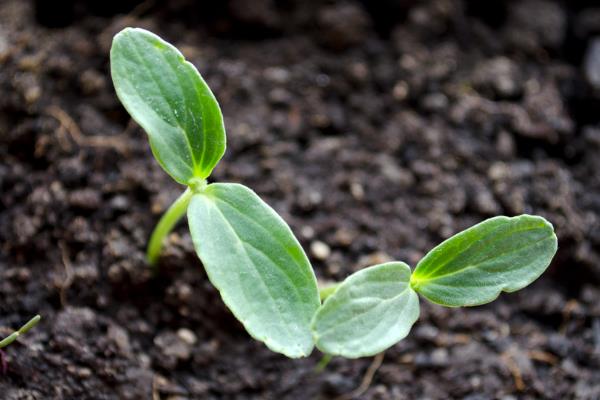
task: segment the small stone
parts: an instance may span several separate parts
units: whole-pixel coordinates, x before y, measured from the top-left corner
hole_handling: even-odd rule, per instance
[[[584,64],[584,73],[587,80],[590,85],[596,90],[600,90],[600,37],[595,37],[590,43],[588,47],[585,55]]]
[[[343,374],[335,373],[327,374],[322,382],[322,388],[321,390],[331,397],[331,395],[338,395],[343,393],[347,393],[353,390],[355,385],[354,380],[347,376]]]
[[[382,252],[375,252],[367,255],[361,256],[358,262],[358,270],[368,266],[385,263],[386,262],[392,261],[392,257],[386,253]]]
[[[68,365],[67,367],[67,371],[73,375],[81,379],[85,379],[90,377],[92,375],[92,371],[88,368],[84,367],[78,367],[74,365]]]
[[[431,354],[431,364],[435,366],[444,366],[448,365],[449,357],[447,349],[443,348],[436,348]]]
[[[4,30],[0,29],[0,63],[3,63],[10,53],[10,50],[9,41],[6,34]]]
[[[339,274],[342,268],[342,266],[338,263],[328,263],[327,266],[327,273],[332,276]]]
[[[154,344],[159,348],[161,353],[167,358],[172,358],[180,360],[187,360],[190,358],[192,349],[190,344],[182,339],[179,335],[172,332],[167,332],[160,334],[154,338]]]
[[[69,202],[71,206],[83,209],[91,210],[96,209],[100,207],[101,199],[100,193],[96,190],[89,188],[85,188],[72,191],[69,195]]]
[[[324,260],[328,258],[330,256],[331,252],[330,248],[326,243],[319,241],[313,241],[310,246],[311,254],[316,258],[319,260]]]
[[[399,81],[394,85],[392,93],[393,96],[395,100],[401,101],[407,98],[409,94],[409,88],[408,84],[404,81]]]
[[[131,347],[128,334],[126,330],[122,328],[115,325],[111,325],[108,329],[107,334],[108,338],[115,343],[120,350],[121,350],[122,354],[129,354],[131,351]]]
[[[303,226],[300,231],[301,236],[305,239],[310,239],[314,238],[315,235],[315,231],[312,227],[308,226]]]
[[[395,185],[401,188],[406,188],[410,186],[414,183],[414,178],[411,172],[407,169],[401,167],[398,162],[391,157],[387,155],[381,154],[376,160],[379,165],[381,174],[388,180]]]
[[[323,198],[322,194],[318,191],[309,189],[300,193],[298,200],[298,204],[303,210],[308,211],[312,210],[322,202]]]
[[[426,323],[418,326],[414,331],[414,337],[417,339],[426,343],[435,343],[436,340],[440,335],[439,329],[433,325]]]
[[[600,148],[600,128],[599,128],[592,126],[587,126],[582,129],[584,140],[585,138],[586,144],[587,143],[597,148]]]
[[[400,59],[399,62],[399,66],[403,69],[410,71],[414,70],[419,66],[419,62],[418,61],[415,57],[409,54],[403,54]]]
[[[82,90],[84,94],[89,95],[97,93],[103,89],[106,85],[106,79],[104,75],[97,71],[92,69],[88,69],[83,72],[80,77],[80,85]]]
[[[356,200],[360,200],[364,199],[365,194],[363,186],[358,182],[354,182],[350,184],[350,192],[352,195]]]
[[[499,153],[500,154],[505,157],[510,157],[515,154],[516,146],[513,138],[511,134],[505,130],[501,130],[498,135],[496,141],[496,147]]]
[[[180,301],[184,302],[188,302],[191,300],[193,293],[191,286],[185,283],[181,283],[183,284],[177,286],[177,296]]]
[[[491,180],[496,181],[505,179],[508,177],[510,173],[509,169],[505,163],[501,162],[496,162],[492,164],[488,170],[488,176]]]
[[[470,385],[471,383],[472,388],[477,389],[481,386],[481,384],[482,380],[480,376],[471,376],[469,379]]]
[[[197,342],[197,338],[195,334],[190,330],[186,328],[182,328],[177,331],[177,333],[178,337],[188,344],[193,345]]]
[[[275,83],[283,84],[288,82],[290,78],[290,73],[287,69],[280,67],[270,67],[263,70],[263,75],[266,79],[271,81]]]
[[[368,76],[369,72],[369,70],[366,64],[361,62],[356,62],[350,65],[350,73],[353,78],[361,82],[366,80]]]
[[[291,93],[282,88],[275,88],[269,92],[268,98],[272,105],[287,105],[291,103],[292,99]]]
[[[499,205],[495,199],[493,195],[485,186],[480,186],[475,189],[475,193],[473,199],[473,205],[476,211],[482,214],[487,215],[494,215],[500,213],[501,210]]]
[[[204,398],[207,396],[211,386],[210,382],[201,380],[194,378],[190,378],[187,383],[187,385],[192,395],[201,396]]]
[[[130,206],[130,202],[128,198],[126,196],[122,195],[116,195],[111,199],[109,203],[110,207],[116,210],[120,211],[124,211],[128,210]]]
[[[523,92],[523,80],[520,73],[518,65],[507,57],[496,57],[487,60],[477,67],[473,75],[474,85],[478,88],[490,90],[499,98],[511,98],[517,96]]]
[[[349,230],[345,228],[340,228],[335,232],[334,237],[336,244],[340,245],[341,246],[349,246],[352,242],[356,236],[355,232]]]
[[[39,86],[31,86],[26,89],[24,93],[25,100],[28,104],[32,104],[34,103],[40,98],[41,94],[41,87]]]
[[[442,111],[447,108],[448,104],[448,100],[447,96],[442,93],[430,93],[425,96],[422,101],[422,106],[426,111],[433,112],[437,112]]]
[[[168,400],[180,400],[189,397],[180,397],[187,395],[187,391],[180,385],[167,379],[166,377],[155,374],[154,378],[153,386],[158,392],[164,395],[159,398],[164,398]]]

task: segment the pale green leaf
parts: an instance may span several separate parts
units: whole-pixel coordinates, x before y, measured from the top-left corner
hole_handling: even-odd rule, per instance
[[[303,250],[287,224],[251,190],[239,184],[216,183],[208,186],[204,191],[193,196],[188,209],[188,220],[195,248],[207,272],[209,279],[220,292],[224,301],[253,337],[263,342],[272,350],[295,358],[309,355],[314,346],[310,328],[310,321],[320,303],[315,275]]]
[[[174,47],[153,33],[137,28],[126,28],[114,37],[110,55],[112,77],[117,94],[127,111],[147,132],[153,153],[165,171],[180,183],[187,184],[193,177],[205,179],[209,175],[224,153],[226,139],[222,116],[219,106],[214,96],[194,66],[185,60],[181,53]]]
[[[403,262],[390,262],[366,268],[354,273],[342,282],[333,293],[328,296],[323,305],[316,313],[311,324],[317,348],[327,354],[353,358],[369,356],[376,354],[395,344],[406,336],[419,316],[419,298],[409,285],[411,273],[410,268]]]
[[[543,218],[538,216],[522,215],[510,218],[503,216],[495,217],[478,224],[448,239],[429,252],[418,264],[411,279],[411,285],[420,294],[435,303],[447,306],[470,306],[483,304],[493,301],[502,291],[511,292],[521,289],[537,279],[547,268],[557,249],[557,239],[551,224]]]

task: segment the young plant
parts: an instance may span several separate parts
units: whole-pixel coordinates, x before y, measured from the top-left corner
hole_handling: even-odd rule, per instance
[[[0,349],[1,349],[9,345],[13,342],[20,336],[27,332],[36,325],[40,321],[41,317],[40,315],[36,315],[18,330],[14,332],[2,340],[0,342]]]
[[[373,355],[386,349],[405,337],[419,316],[418,294],[435,303],[451,307],[479,305],[492,301],[503,291],[510,292],[523,288],[540,276],[549,264],[557,248],[557,240],[551,224],[538,216],[496,217],[483,222],[447,240],[428,253],[418,264],[414,272],[403,262],[391,262],[366,268],[353,274],[341,283],[319,291],[313,270],[301,246],[284,220],[249,188],[235,183],[207,183],[207,179],[225,151],[226,136],[221,112],[214,96],[196,69],[171,45],[152,33],[142,29],[126,28],[115,36],[111,50],[111,73],[118,97],[130,114],[147,132],[153,154],[161,166],[173,179],[187,188],[162,217],[151,236],[147,251],[148,262],[152,265],[157,263],[164,238],[186,212],[194,246],[211,282],[219,291],[225,303],[253,337],[263,342],[272,350],[293,358],[307,356],[315,346],[324,353],[352,358]]]
[[[149,31],[127,28],[115,36],[111,50],[111,73],[118,97],[131,115],[147,132],[153,154],[166,172],[187,188],[163,216],[151,237],[147,253],[149,264],[157,263],[163,239],[187,210],[189,226],[195,249],[213,285],[219,290],[224,302],[252,336],[274,350],[293,358],[309,355],[314,346],[310,322],[320,303],[315,275],[302,248],[283,219],[247,187],[232,183],[207,184],[206,180],[224,153],[226,140],[222,116],[216,99],[194,66],[186,61],[177,49]]]

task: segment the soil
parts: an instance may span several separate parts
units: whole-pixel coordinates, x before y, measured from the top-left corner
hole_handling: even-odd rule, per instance
[[[39,312],[42,323],[6,350],[9,369],[0,378],[1,399],[417,399],[600,399],[600,251],[600,51],[591,51],[600,36],[600,7],[592,2],[439,0],[340,1],[229,1],[208,5],[190,1],[39,1],[3,0],[0,9],[0,337]],[[531,286],[480,308],[448,309],[422,302],[422,316],[409,337],[376,359],[335,359],[321,372],[316,371],[319,352],[306,359],[289,360],[252,340],[224,306],[197,259],[183,222],[169,238],[157,277],[151,274],[144,260],[144,244],[160,215],[182,190],[154,162],[144,133],[132,122],[116,98],[109,75],[108,54],[112,36],[124,26],[145,26],[175,44],[198,67],[222,104],[228,133],[228,152],[211,179],[247,184],[285,217],[309,253],[320,280],[338,280],[367,265],[392,258],[414,265],[431,247],[460,230],[495,214],[540,213],[556,226],[560,249],[548,272]]]

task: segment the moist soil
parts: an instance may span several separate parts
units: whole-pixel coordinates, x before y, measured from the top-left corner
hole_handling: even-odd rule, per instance
[[[38,326],[6,350],[7,371],[0,371],[0,399],[451,399],[600,399],[600,83],[600,47],[594,51],[593,41],[600,33],[600,9],[595,2],[407,0],[372,2],[233,0],[207,5],[190,1],[37,1],[3,0],[0,11],[0,337],[38,313],[44,317]],[[144,262],[144,245],[160,215],[182,191],[153,160],[144,132],[132,122],[116,98],[109,75],[108,55],[112,36],[126,25],[150,29],[176,45],[197,66],[222,104],[228,134],[228,151],[210,179],[242,183],[252,188],[285,217],[308,252],[320,281],[340,280],[356,270],[386,260],[403,260],[413,266],[436,243],[469,226],[493,215],[540,214],[555,225],[560,248],[549,270],[538,281],[518,293],[504,294],[493,304],[466,309],[448,309],[422,301],[421,318],[407,338],[378,357],[350,360],[335,358],[321,373],[315,369],[321,354],[298,360],[286,359],[251,339],[223,304],[196,257],[184,221],[170,236],[156,276]]]

